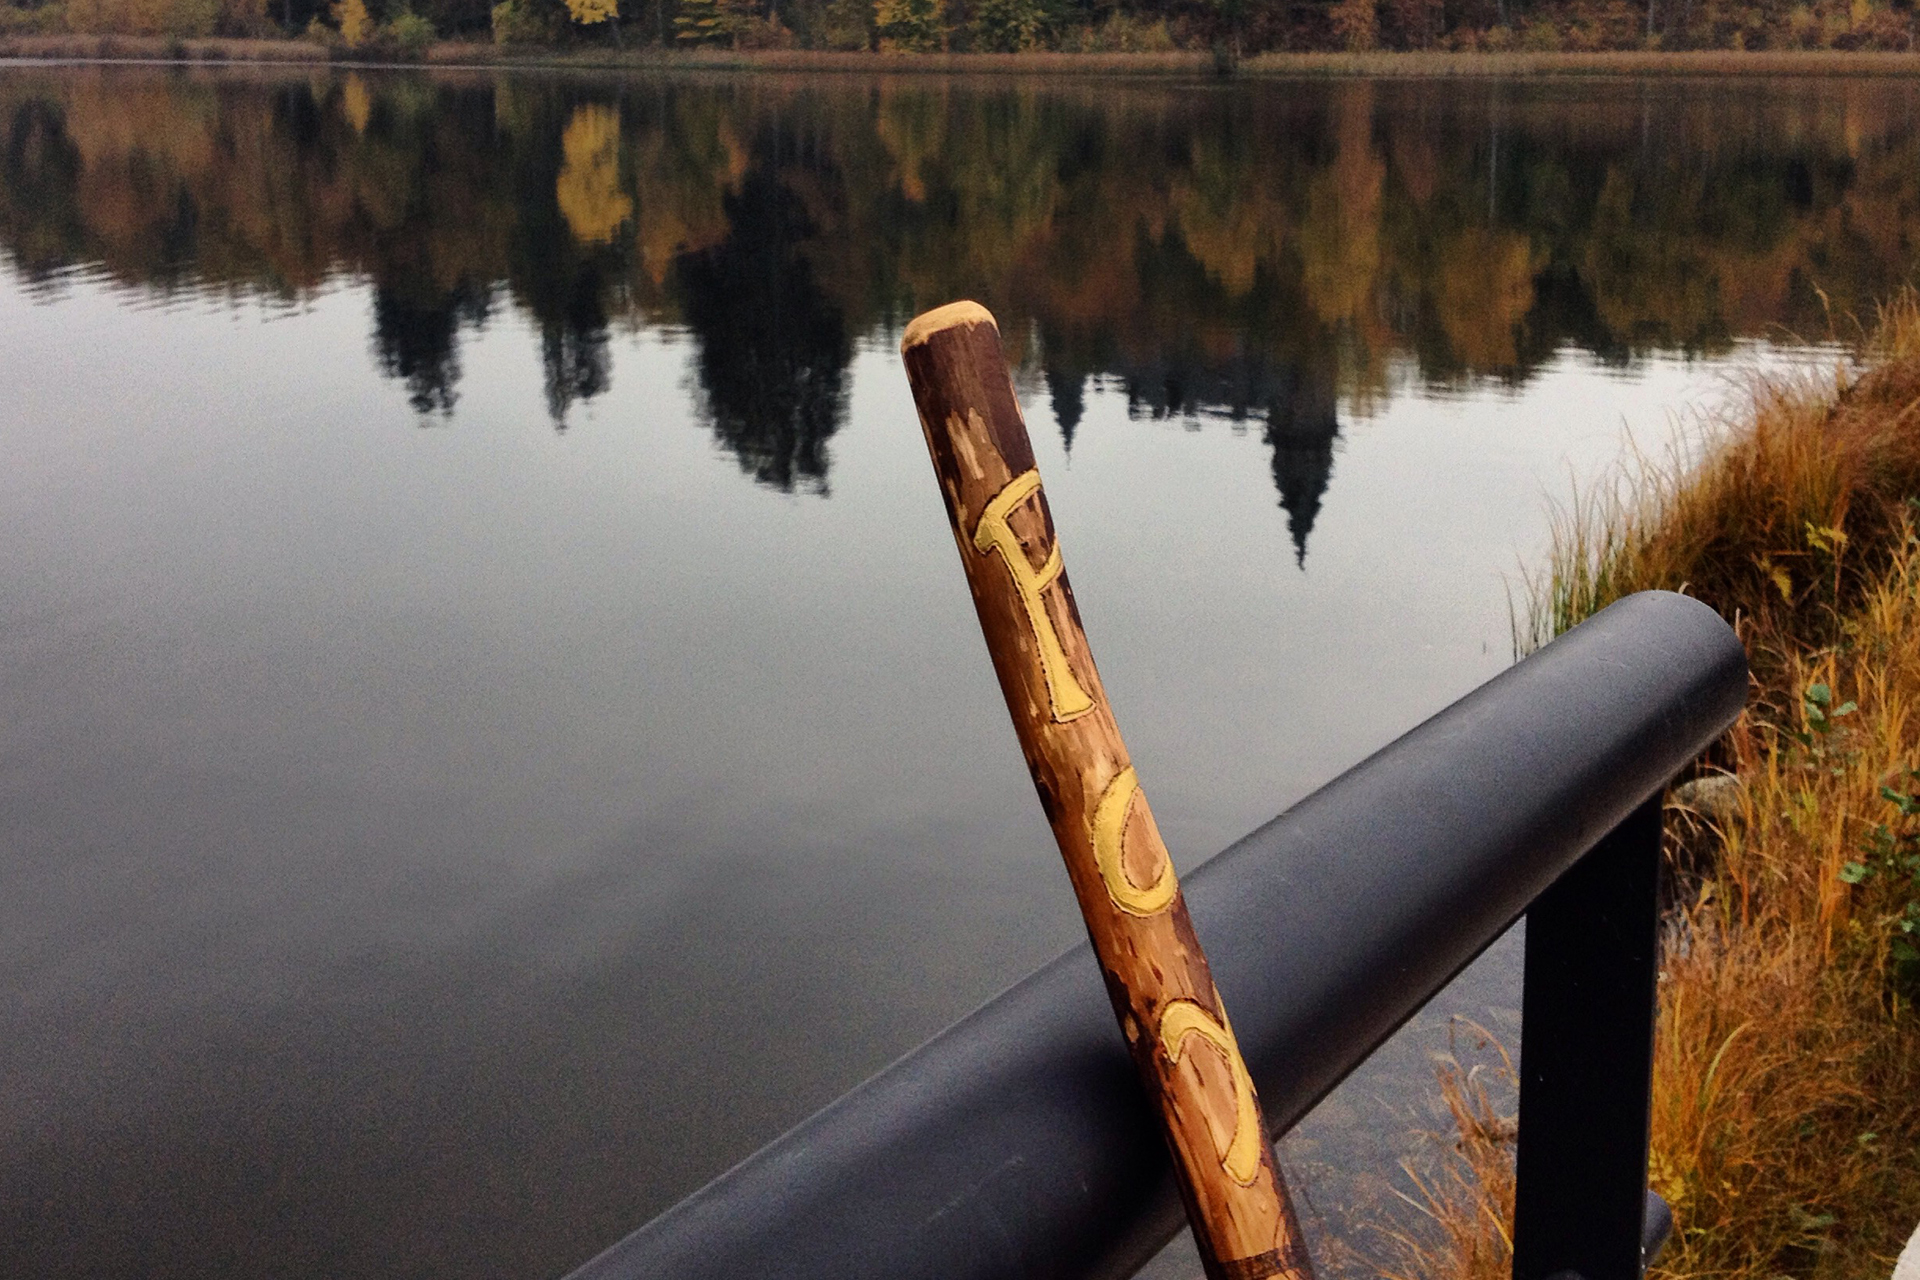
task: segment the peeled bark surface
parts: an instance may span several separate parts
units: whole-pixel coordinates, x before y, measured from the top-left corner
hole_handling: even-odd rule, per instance
[[[1108,704],[1079,617],[993,316],[977,304],[962,301],[924,314],[909,324],[901,348],[940,487],[990,653],[1033,779],[1067,867],[1122,1031],[1149,1098],[1160,1115],[1207,1274],[1214,1280],[1246,1280],[1283,1275],[1310,1280],[1311,1271],[1254,1092],[1166,850]]]

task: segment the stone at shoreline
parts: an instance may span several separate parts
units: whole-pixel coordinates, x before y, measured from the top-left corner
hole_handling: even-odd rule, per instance
[[[1714,823],[1724,822],[1738,814],[1741,802],[1742,784],[1737,776],[1724,773],[1714,773],[1687,781],[1673,788],[1670,797],[1670,804],[1687,809]]]

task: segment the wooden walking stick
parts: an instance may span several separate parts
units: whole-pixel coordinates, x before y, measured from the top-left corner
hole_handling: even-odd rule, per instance
[[[958,302],[920,315],[906,328],[901,352],[990,653],[1035,783],[1067,866],[1120,1026],[1167,1139],[1209,1280],[1252,1280],[1276,1275],[1311,1280],[1310,1265],[1248,1074],[1161,838],[1107,702],[1076,608],[993,316],[976,303]]]

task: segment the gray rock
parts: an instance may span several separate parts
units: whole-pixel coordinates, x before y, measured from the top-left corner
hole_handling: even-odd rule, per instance
[[[1712,773],[1683,783],[1673,788],[1669,797],[1669,804],[1687,809],[1712,822],[1725,822],[1739,813],[1743,787],[1737,775],[1723,773]]]

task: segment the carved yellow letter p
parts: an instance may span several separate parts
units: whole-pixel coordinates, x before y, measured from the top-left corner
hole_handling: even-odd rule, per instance
[[[1048,612],[1042,594],[1062,573],[1062,561],[1057,544],[1050,548],[1045,564],[1035,571],[1008,522],[1011,512],[1040,489],[1041,479],[1036,468],[1014,478],[986,505],[972,537],[976,550],[982,554],[998,550],[1007,566],[1034,635],[1042,672],[1047,686],[1052,719],[1059,723],[1091,711],[1095,703],[1076,679]]]

